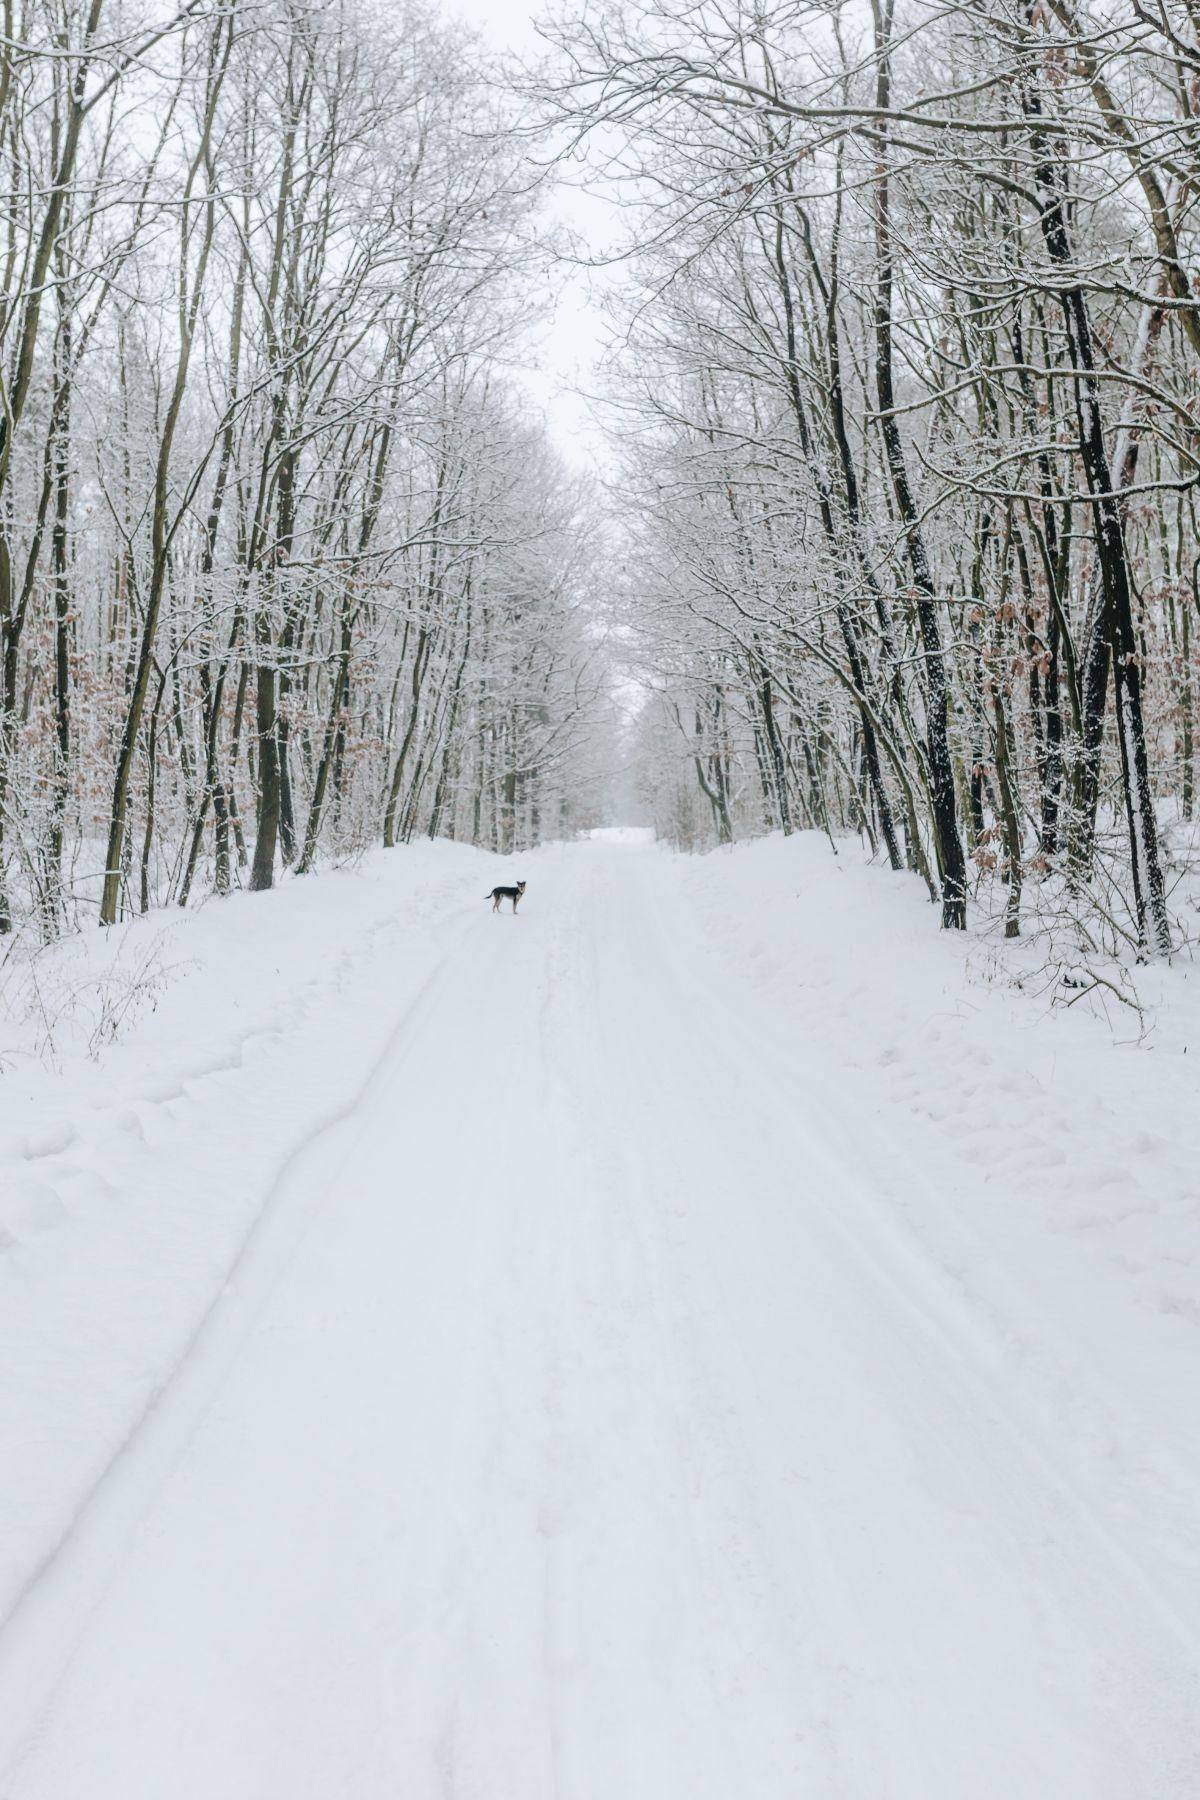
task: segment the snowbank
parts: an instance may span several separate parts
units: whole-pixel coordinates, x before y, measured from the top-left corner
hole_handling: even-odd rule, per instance
[[[682,865],[698,917],[728,979],[758,987],[764,1023],[790,1064],[803,1057],[808,1103],[815,1099],[831,1138],[856,1156],[878,1208],[871,1229],[892,1229],[918,1265],[936,1269],[961,1296],[964,1331],[976,1340],[982,1322],[1014,1400],[1073,1465],[1089,1506],[1193,1622],[1200,1617],[1200,1576],[1194,1536],[1200,1498],[1200,1129],[1195,1085],[1200,1055],[1200,971],[1188,960],[1138,973],[1147,1027],[1119,1003],[1105,1017],[1057,1002],[1036,972],[1037,948],[941,932],[919,881],[865,865],[853,843],[835,858],[824,838],[800,833],[687,860]]]
[[[39,1066],[31,1052],[45,1037],[35,1013],[3,1027],[0,1044],[0,1362],[9,1375],[0,1388],[0,1466],[11,1474],[0,1489],[0,1621],[6,1618],[68,1530],[78,1509],[158,1395],[224,1284],[235,1277],[238,1254],[292,1157],[330,1120],[351,1105],[393,1031],[444,954],[445,940],[511,863],[458,844],[439,843],[374,854],[361,867],[288,882],[276,892],[210,901],[194,911],[149,914],[111,934],[88,933],[41,957],[37,973],[48,1005],[64,1015],[55,1033],[61,1073]]]

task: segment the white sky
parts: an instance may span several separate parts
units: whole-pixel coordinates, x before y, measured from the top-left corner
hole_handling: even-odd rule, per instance
[[[603,455],[602,436],[583,397],[574,390],[594,391],[596,366],[602,350],[603,323],[589,295],[604,277],[581,270],[565,274],[554,319],[544,332],[538,364],[522,371],[522,381],[544,414],[559,451],[575,465],[597,463]],[[501,51],[534,56],[543,47],[533,28],[533,20],[544,8],[545,0],[440,0],[441,11],[467,20]],[[594,193],[585,195],[562,186],[553,205],[555,214],[582,236],[587,247],[599,251],[613,235],[612,201]]]

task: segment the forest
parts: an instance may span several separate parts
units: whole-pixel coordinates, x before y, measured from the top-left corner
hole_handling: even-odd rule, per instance
[[[177,12],[68,3],[5,8],[0,127],[4,172],[0,534],[2,929],[56,933],[238,884],[257,889],[368,844],[446,833],[505,849],[563,829],[596,682],[583,598],[583,501],[503,375],[549,250],[534,218],[538,181],[501,95],[486,88],[458,33],[419,11],[376,13],[336,4],[188,4]]]
[[[599,821],[623,793],[666,841],[692,850],[778,829],[860,836],[872,856],[922,879],[944,927],[963,928],[973,909],[1008,935],[1060,926],[1121,957],[1162,956],[1186,940],[1195,781],[1200,534],[1196,498],[1200,310],[1194,265],[1200,34],[1188,0],[1080,7],[1067,0],[733,5],[665,0],[568,8],[540,25],[540,54],[506,62],[436,12],[329,0],[197,0],[183,7],[4,0],[0,501],[0,929],[43,943],[79,925],[248,886],[423,834],[518,850]],[[592,395],[608,448],[598,473],[568,462],[519,384],[563,267],[597,269],[609,340]],[[571,193],[589,185],[611,196],[613,240],[601,247],[571,233]]]
[[[0,1798],[27,1800],[1200,1800],[1200,1156],[1194,1047],[1200,1048],[1200,0],[0,0],[0,1370]]]

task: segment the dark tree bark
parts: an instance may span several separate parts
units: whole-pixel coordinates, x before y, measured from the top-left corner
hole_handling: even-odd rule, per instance
[[[1095,552],[1101,589],[1092,626],[1084,679],[1084,767],[1097,769],[1110,663],[1114,680],[1117,726],[1138,930],[1144,945],[1155,953],[1168,954],[1171,944],[1144,728],[1140,655],[1133,613],[1132,585],[1121,503],[1114,486],[1104,437],[1091,324],[1083,288],[1072,274],[1072,252],[1066,214],[1067,173],[1051,153],[1037,89],[1030,81],[1024,95],[1036,160],[1035,175],[1041,232],[1052,265],[1063,272],[1064,283],[1058,295],[1076,378],[1074,384],[1079,451],[1092,508]]]
[[[892,331],[893,252],[890,220],[889,145],[885,127],[876,133],[878,159],[874,189],[876,254],[875,323],[875,372],[881,432],[915,590],[916,609],[922,647],[931,810],[942,894],[942,923],[945,928],[966,928],[966,864],[958,824],[956,792],[948,734],[949,700],[937,600],[919,514],[911,488],[895,406]],[[890,47],[892,0],[872,0],[876,39],[876,106],[882,115],[890,108]]]

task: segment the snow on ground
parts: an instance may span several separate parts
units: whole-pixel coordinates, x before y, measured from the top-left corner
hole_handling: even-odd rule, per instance
[[[0,1467],[22,1473],[0,1489],[0,1620],[4,1620],[73,1522],[78,1506],[155,1399],[227,1277],[241,1247],[295,1151],[355,1102],[397,1025],[469,910],[506,865],[465,846],[441,844],[303,881],[266,896],[237,895],[186,914],[159,912],[110,934],[90,933],[39,959],[38,978],[48,1012],[62,1014],[54,1039],[69,1050],[62,1074],[38,1065],[30,1046],[46,1042],[37,1009],[0,1028],[0,1366],[19,1375],[0,1384]],[[124,1034],[105,1048],[106,1025],[129,1009]]]
[[[1200,970],[1191,960],[1138,972],[1145,1024],[1118,1002],[1104,1015],[1070,1008],[1071,990],[1047,990],[1040,948],[938,932],[919,882],[862,864],[852,844],[835,859],[823,839],[807,834],[791,841],[775,838],[684,866],[706,927],[736,977],[754,986],[772,1023],[818,1052],[806,1060],[804,1100],[841,1145],[852,1145],[865,1184],[912,1250],[960,1291],[970,1330],[989,1324],[991,1354],[1058,1444],[1071,1443],[1093,1502],[1102,1496],[1108,1525],[1127,1526],[1132,1551],[1156,1561],[1163,1586],[1187,1593],[1190,1618],[1200,1626],[1200,1183]]]
[[[683,859],[626,832],[505,862],[445,843],[373,856],[363,865],[66,948],[46,990],[59,993],[93,963],[164,973],[76,1022],[75,1038],[95,1042],[129,998],[123,1038],[47,1073],[10,1043],[0,1084],[0,1466],[21,1474],[0,1489],[0,1797],[10,1800],[427,1800],[730,1800],[1188,1800],[1200,1790],[1195,1698],[1200,1618],[1200,1248],[1193,1057],[1200,1052],[1199,980],[1189,964],[1148,976],[1157,1024],[1143,1040],[1012,985],[986,942],[940,935],[919,887],[804,836]],[[523,873],[531,884],[518,919],[491,916],[483,891]]]

